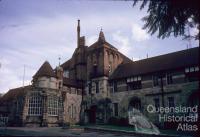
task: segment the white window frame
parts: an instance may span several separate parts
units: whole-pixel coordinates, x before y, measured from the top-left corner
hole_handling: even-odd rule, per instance
[[[29,97],[28,104],[28,115],[33,116],[41,116],[42,114],[42,106],[43,102],[41,94],[40,96],[39,93],[34,93]]]
[[[58,105],[59,100],[58,102],[58,97],[54,96],[49,96],[48,99],[48,115],[51,116],[58,116],[59,104]]]

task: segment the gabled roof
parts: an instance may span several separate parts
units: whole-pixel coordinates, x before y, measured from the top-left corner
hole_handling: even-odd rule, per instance
[[[158,56],[145,59],[128,63],[122,64],[118,66],[118,67],[113,73],[110,77],[109,79],[118,79],[132,76],[136,75],[140,75],[149,73],[156,72],[160,71],[173,69],[180,68],[193,65],[198,65],[199,63],[199,47],[195,47],[197,48],[193,48],[176,52]]]
[[[69,69],[70,67],[71,59],[68,60],[61,65],[62,68],[65,69]]]
[[[106,41],[103,31],[101,30],[99,34],[99,38],[98,39],[95,43],[88,47],[90,49],[97,48],[104,45],[104,44],[110,47],[111,48],[118,50],[116,49],[118,48],[116,48],[112,45]]]
[[[23,87],[22,87],[11,89],[5,94],[3,96],[1,99],[1,101],[8,101],[12,100],[17,99],[17,98],[25,95],[30,88],[31,90],[31,86],[25,86]]]
[[[33,77],[34,79],[42,76],[52,77],[56,77],[56,76],[51,66],[48,61],[45,61],[43,64]]]

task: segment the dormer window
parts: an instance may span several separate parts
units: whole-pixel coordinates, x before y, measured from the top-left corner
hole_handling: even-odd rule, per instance
[[[193,67],[189,67],[185,68],[185,73],[195,72],[199,71],[199,67],[197,66]]]
[[[199,67],[197,65],[195,68],[195,71],[199,71]]]
[[[136,81],[141,81],[141,76],[135,76],[133,77],[127,78],[127,83],[133,82]]]
[[[135,76],[133,77],[127,78],[127,88],[128,90],[132,90],[141,89],[142,87],[141,80],[141,76]]]

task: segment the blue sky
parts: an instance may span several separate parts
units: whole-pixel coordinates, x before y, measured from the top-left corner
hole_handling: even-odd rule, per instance
[[[120,51],[133,60],[144,59],[147,55],[150,57],[186,49],[187,41],[183,41],[181,37],[176,38],[172,37],[163,40],[157,38],[155,34],[152,36],[146,33],[146,31],[141,29],[144,23],[140,19],[146,15],[146,10],[140,11],[137,6],[133,8],[131,1],[91,1],[46,0],[2,0],[0,3],[0,61],[1,65],[0,72],[1,77],[0,82],[0,93],[6,93],[9,89],[22,86],[24,64],[25,66],[25,85],[30,84],[32,77],[36,72],[44,61],[48,60],[54,69],[58,64],[58,57],[61,56],[61,64],[71,57],[73,52],[76,47],[76,33],[77,19],[81,19],[81,35],[86,36],[86,44],[89,46],[96,41],[100,30],[102,28],[107,41],[116,47]],[[193,47],[198,46],[198,41],[191,41]],[[190,33],[194,33],[198,30],[192,29]]]

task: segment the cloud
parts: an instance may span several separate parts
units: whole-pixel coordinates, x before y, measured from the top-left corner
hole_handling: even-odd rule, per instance
[[[90,46],[91,45],[96,42],[98,38],[97,35],[95,35],[88,37],[88,39],[86,41],[86,45]]]
[[[143,30],[141,26],[137,24],[132,24],[132,39],[138,42],[144,41],[149,39],[150,37],[145,30]]]
[[[76,46],[75,38],[72,33],[73,29],[69,23],[65,24],[66,20],[63,16],[59,16],[55,21],[48,18],[38,18],[34,20],[31,24],[22,25],[18,27],[9,26],[5,28],[0,33],[3,33],[0,38],[0,61],[1,65],[0,72],[1,77],[0,82],[0,92],[6,92],[10,89],[22,86],[23,74],[23,66],[26,65],[25,81],[25,85],[30,84],[32,77],[36,72],[44,61],[48,60],[54,69],[58,62],[58,57],[61,56],[63,62],[70,58]],[[74,34],[76,33],[74,30]]]
[[[119,31],[117,31],[117,32],[112,34],[113,39],[116,43],[116,45],[119,51],[126,55],[128,55],[131,48],[130,46],[130,42],[128,37],[121,35],[123,34]]]
[[[1,77],[0,82],[0,93],[4,93],[8,91],[9,89],[14,88],[21,86],[22,86],[23,76],[22,77],[23,73],[23,66],[20,68],[11,69],[13,68],[9,67],[13,64],[10,62],[11,61],[4,58],[1,58],[0,61],[1,65],[0,72]],[[30,70],[29,68],[29,72],[25,78],[24,80],[24,84],[26,85],[30,84],[30,80],[26,78],[30,77],[28,75],[28,74],[32,72]]]

